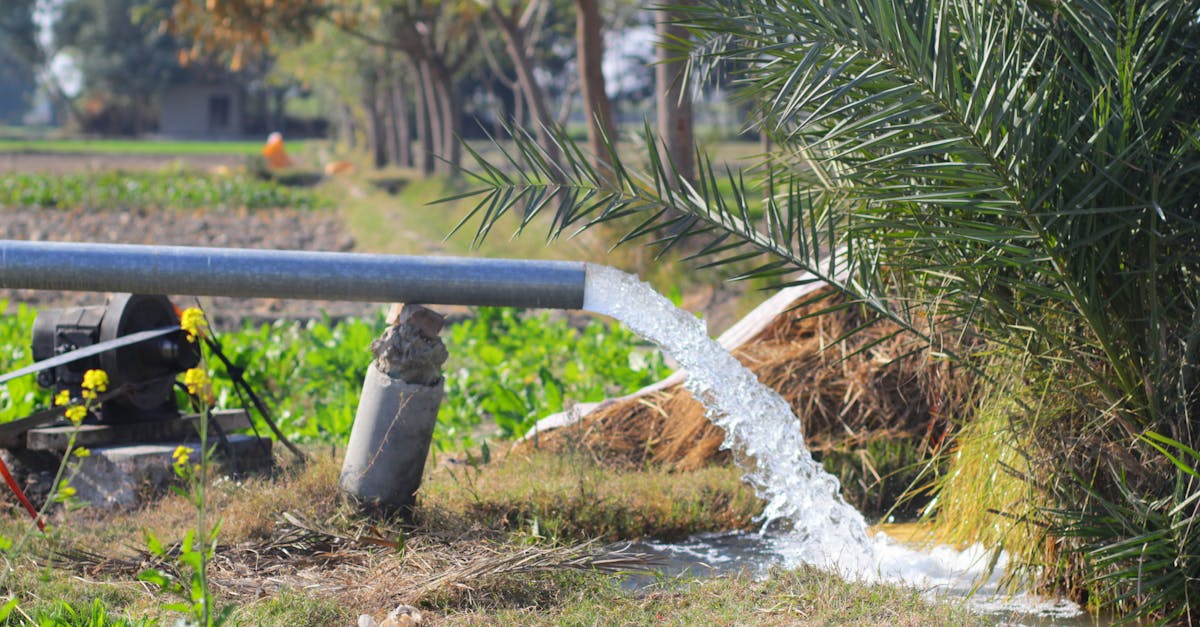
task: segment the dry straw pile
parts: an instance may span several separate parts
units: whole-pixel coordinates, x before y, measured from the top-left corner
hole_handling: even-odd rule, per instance
[[[945,436],[951,420],[960,414],[966,387],[946,364],[932,361],[920,343],[898,332],[894,324],[876,318],[859,307],[845,306],[820,316],[813,313],[845,304],[837,295],[784,312],[733,354],[765,383],[783,395],[799,417],[812,450],[853,449],[871,439],[922,439],[926,444],[939,445]],[[679,384],[665,389],[600,407],[571,426],[544,433],[518,447],[517,452],[533,448],[562,449],[580,447],[607,464],[619,467],[655,464],[685,471],[728,460],[728,451],[722,451],[723,433],[706,419],[703,407]],[[871,325],[844,342],[841,338],[864,325]]]

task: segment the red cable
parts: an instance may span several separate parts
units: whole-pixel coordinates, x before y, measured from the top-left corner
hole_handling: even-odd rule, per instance
[[[39,529],[44,532],[45,528],[44,522],[38,515],[36,510],[23,491],[14,479],[2,458],[0,458],[0,474],[2,474],[8,486],[14,493],[36,523]]]

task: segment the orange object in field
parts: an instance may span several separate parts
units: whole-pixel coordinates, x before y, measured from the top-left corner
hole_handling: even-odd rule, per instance
[[[269,136],[266,144],[262,150],[262,153],[266,160],[269,168],[283,168],[291,166],[292,162],[286,153],[283,139],[281,134],[277,132],[273,132]]]
[[[345,161],[335,161],[327,164],[324,169],[327,175],[335,175],[345,173],[352,172],[354,167],[352,163]]]

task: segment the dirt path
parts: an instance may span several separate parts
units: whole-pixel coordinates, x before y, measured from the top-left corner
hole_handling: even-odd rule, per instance
[[[29,152],[0,152],[0,173],[50,173],[55,174],[119,169],[124,170],[136,170],[157,169],[171,163],[177,163],[188,168],[206,170],[221,166],[234,167],[244,163],[246,157],[239,155],[174,155]]]

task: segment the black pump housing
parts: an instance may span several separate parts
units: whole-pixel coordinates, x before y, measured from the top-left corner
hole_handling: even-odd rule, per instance
[[[131,423],[178,417],[179,413],[173,389],[176,375],[198,364],[200,360],[199,346],[187,340],[184,331],[107,351],[97,355],[39,372],[36,378],[39,384],[54,391],[69,390],[73,397],[80,395],[84,372],[90,369],[103,369],[109,376],[109,390],[128,389],[102,403],[95,417],[104,423]],[[109,297],[106,305],[41,310],[35,320],[32,337],[32,357],[37,361],[138,332],[180,325],[177,310],[167,298],[161,295],[116,294]]]

